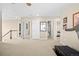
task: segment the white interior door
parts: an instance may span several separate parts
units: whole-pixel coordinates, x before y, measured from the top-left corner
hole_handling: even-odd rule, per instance
[[[40,21],[38,20],[33,20],[32,23],[32,39],[39,39],[40,37]]]

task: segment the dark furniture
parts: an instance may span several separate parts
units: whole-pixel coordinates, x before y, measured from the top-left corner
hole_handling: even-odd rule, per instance
[[[54,50],[58,57],[59,56],[79,56],[79,52],[72,48],[68,46],[55,46]]]

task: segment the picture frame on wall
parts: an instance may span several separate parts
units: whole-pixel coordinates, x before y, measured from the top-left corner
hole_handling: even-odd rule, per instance
[[[63,20],[63,30],[67,29],[67,17],[64,17]]]
[[[77,12],[73,14],[73,27],[77,26],[79,23],[79,12]]]

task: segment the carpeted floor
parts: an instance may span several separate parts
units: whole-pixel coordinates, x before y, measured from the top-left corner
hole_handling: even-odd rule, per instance
[[[51,49],[54,48],[55,45],[59,45],[59,41],[57,40],[51,40],[53,39],[47,40],[30,40],[26,39],[24,40],[10,40],[7,42],[0,42],[0,55],[5,56],[56,56],[55,52]]]

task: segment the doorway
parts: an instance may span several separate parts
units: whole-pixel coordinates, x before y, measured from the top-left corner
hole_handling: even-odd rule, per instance
[[[40,24],[40,38],[45,39],[50,39],[51,37],[51,21],[41,21]]]
[[[31,21],[25,20],[27,19],[23,19],[19,21],[19,37],[25,39],[30,39],[31,35]]]
[[[50,40],[51,36],[51,21],[48,21],[48,37]]]

